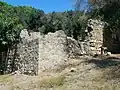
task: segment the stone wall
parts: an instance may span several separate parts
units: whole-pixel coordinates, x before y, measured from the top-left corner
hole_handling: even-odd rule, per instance
[[[97,54],[101,54],[102,53],[101,49],[103,46],[103,32],[105,23],[99,20],[96,20],[90,19],[89,18],[86,32],[88,35],[88,41],[90,46],[91,54],[94,54],[92,55]]]
[[[17,50],[16,55],[18,55],[14,62],[15,62],[15,68],[16,68],[22,73],[32,75],[36,75],[40,72],[44,71],[59,70],[61,67],[62,64],[64,67],[68,59],[74,56],[78,56],[86,54],[101,54],[101,48],[103,45],[103,33],[104,23],[100,21],[90,19],[88,22],[88,24],[86,32],[87,37],[85,41],[81,42],[82,41],[77,41],[74,39],[65,35],[64,31],[61,30],[54,33],[49,33],[46,35],[40,35],[40,33],[38,32],[29,32],[25,29],[21,31],[20,38],[21,36],[21,41],[17,46]]]
[[[82,52],[87,52],[83,50],[86,50],[85,47],[83,47],[84,44],[83,43],[81,44],[79,43],[74,39],[70,37],[67,37],[64,32],[65,31],[59,30],[61,31],[58,31],[54,33],[48,33],[47,35],[43,36],[42,35],[40,39],[39,50],[39,72],[46,71],[55,71],[59,70],[63,65],[63,67],[65,66],[68,59],[68,58],[78,55],[83,55],[84,53]]]
[[[40,39],[39,50],[39,58],[40,56],[39,65],[39,72],[46,70],[50,69],[48,70],[54,69],[58,69],[59,66],[62,62],[63,64],[66,57],[67,57],[67,53],[65,52],[66,46],[65,48],[66,44],[65,46],[66,42],[66,35],[61,31],[60,33],[56,32],[55,34],[53,33],[48,33],[47,35],[43,36],[42,35]]]
[[[105,23],[101,21],[97,20],[90,19],[88,22],[87,27],[85,31],[86,35],[86,37],[85,41],[77,41],[74,39],[65,35],[64,31],[61,30],[54,33],[49,33],[46,35],[40,35],[40,33],[38,32],[29,32],[25,29],[21,31],[20,38],[21,36],[21,42],[17,45],[17,53],[15,50],[15,49],[10,50],[10,54],[11,54],[8,58],[8,63],[9,61],[8,68],[10,72],[11,70],[9,69],[13,68],[13,67],[9,66],[11,65],[11,60],[13,63],[13,59],[14,60],[14,70],[18,70],[22,73],[32,75],[37,75],[39,72],[53,70],[59,70],[62,64],[64,66],[69,58],[74,57],[72,56],[88,55],[92,54],[93,55],[97,54],[101,54],[101,48],[103,45],[103,32]],[[13,55],[14,57],[14,51],[16,56],[17,55],[18,56],[14,58]]]
[[[67,60],[70,60],[67,58],[70,58],[74,56],[86,54],[87,53],[86,49],[85,42],[82,42],[80,43],[74,39],[65,35],[64,31],[61,30],[54,33],[49,33],[46,35],[40,35],[40,33],[38,32],[29,32],[25,29],[26,30],[22,30],[20,35],[21,39],[21,42],[16,46],[12,48],[11,49],[8,56],[7,69],[8,73],[12,71],[16,71],[17,70],[21,72],[19,73],[31,75],[36,75],[40,72],[45,71],[55,71],[60,69],[62,64],[63,68],[66,64]]]
[[[79,56],[82,55],[86,55],[90,54],[90,47],[89,42],[85,41],[78,41],[70,37],[67,37],[67,49],[68,53],[66,53],[70,56],[69,57]]]
[[[54,33],[49,33],[46,35],[40,35],[40,33],[36,32],[30,32],[29,34],[27,30],[23,30],[21,33],[21,42],[18,46],[18,52],[17,52],[19,56],[17,65],[18,69],[21,73],[31,74],[32,73],[33,75],[43,71],[56,71],[60,69],[62,64],[63,68],[66,64],[67,60],[70,60],[67,58],[75,57],[73,56],[78,56],[86,54],[90,54],[90,46],[88,42],[79,42],[72,38],[65,35],[64,31],[60,30],[61,31],[57,31]]]
[[[37,75],[38,73],[38,68],[39,54],[39,39],[40,33],[38,32],[34,32],[28,33],[27,30],[23,30],[21,33],[20,38],[21,36],[21,41],[18,45],[17,54],[19,55],[17,65],[18,70],[22,73],[24,74],[28,74]]]
[[[86,31],[85,29],[87,37],[85,41],[81,42],[82,41],[77,41],[74,39],[65,35],[64,31],[61,30],[54,33],[49,33],[46,35],[40,35],[40,33],[38,32],[29,32],[25,29],[21,31],[20,38],[21,36],[21,41],[17,46],[17,53],[16,51],[17,58],[15,58],[14,63],[15,67],[14,65],[15,70],[19,70],[21,73],[26,74],[32,75],[36,75],[40,72],[45,71],[56,71],[60,69],[62,64],[64,67],[68,59],[74,56],[78,56],[88,54],[86,55],[93,54],[101,54],[101,48],[103,45],[103,33],[104,23],[100,21],[91,19],[88,21],[88,25]]]

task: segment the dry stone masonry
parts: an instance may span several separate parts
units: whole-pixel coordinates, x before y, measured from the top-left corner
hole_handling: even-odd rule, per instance
[[[64,31],[61,30],[54,33],[49,33],[46,35],[40,35],[40,33],[38,32],[33,32],[27,33],[29,32],[25,29],[24,31],[23,29],[20,35],[21,39],[21,43],[19,44],[18,45],[17,54],[19,55],[17,65],[18,70],[22,73],[32,75],[36,75],[40,72],[44,71],[55,70],[55,71],[61,68],[60,67],[60,66],[65,64],[69,57],[75,56],[76,55],[80,55],[84,53],[82,52],[86,52],[82,50],[85,50],[83,46],[82,48],[83,45],[80,45],[76,40],[66,36],[64,32]]]
[[[64,32],[65,31],[59,30],[61,31],[58,31],[54,33],[49,33],[46,35],[40,38],[39,51],[39,69],[40,73],[42,71],[55,70],[59,70],[61,65],[65,65],[66,62],[70,56],[79,55],[81,54],[81,50],[79,45],[77,41],[76,40],[66,36]]]
[[[97,20],[89,19],[88,21],[86,33],[88,34],[87,38],[88,37],[89,44],[90,46],[91,54],[102,54],[101,48],[103,47],[103,32],[105,23],[99,20]]]
[[[74,39],[65,35],[64,31],[61,30],[54,33],[49,33],[46,35],[42,35],[38,32],[29,32],[25,29],[21,31],[20,38],[21,36],[21,41],[17,46],[17,53],[18,57],[15,59],[15,63],[17,70],[21,72],[22,74],[35,75],[36,75],[41,72],[46,71],[56,71],[60,69],[61,65],[64,67],[68,59],[69,58],[79,55],[78,56],[86,54],[88,55],[92,54],[101,54],[101,48],[103,45],[103,33],[104,23],[100,21],[91,19],[88,21],[88,25],[86,31],[85,29],[87,37],[85,41],[81,42],[82,41],[77,41]]]
[[[39,58],[40,56],[39,65],[39,69],[40,73],[42,71],[54,69],[59,69],[59,65],[63,64],[64,63],[67,56],[66,49],[65,51],[66,47],[66,36],[63,31],[58,31],[54,33],[48,33],[47,35],[43,36],[40,38],[39,51]]]
[[[20,33],[21,39],[21,43],[19,44],[18,45],[17,53],[19,54],[18,68],[21,73],[26,74],[30,74],[34,75],[38,74],[38,68],[39,54],[39,35],[41,35],[37,32],[28,33],[27,30],[22,30],[21,35]]]

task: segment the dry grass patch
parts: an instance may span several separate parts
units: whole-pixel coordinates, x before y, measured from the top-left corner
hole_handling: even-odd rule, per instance
[[[65,75],[55,75],[57,76],[52,76],[44,78],[38,82],[37,82],[39,85],[39,87],[43,87],[47,88],[58,87],[63,85],[65,81]]]
[[[12,83],[13,79],[11,75],[7,74],[9,75],[0,75],[0,83]]]
[[[120,90],[120,75],[117,71],[117,74],[114,70],[113,72],[114,68],[113,70],[114,67],[110,68],[102,69],[100,71],[101,73],[96,76],[92,81],[93,82],[96,84],[92,84],[95,86],[92,86],[96,88],[94,89],[88,89],[91,90]]]

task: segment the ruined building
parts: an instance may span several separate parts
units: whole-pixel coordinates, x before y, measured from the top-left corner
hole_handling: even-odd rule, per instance
[[[107,40],[105,41],[104,37],[105,37],[104,31],[104,27],[105,23],[101,21],[97,20],[94,20],[90,19],[89,21],[88,19],[88,24],[85,31],[86,35],[86,37],[85,41],[81,42],[77,41],[74,39],[70,37],[67,37],[63,31],[61,30],[54,33],[49,33],[46,35],[42,35],[38,32],[28,32],[26,29],[21,31],[20,38],[21,36],[21,41],[17,46],[17,50],[14,49],[9,51],[9,56],[6,62],[7,63],[6,68],[6,72],[9,72],[17,70],[21,72],[23,74],[36,75],[41,72],[44,71],[56,71],[60,69],[61,65],[63,65],[67,64],[67,60],[70,60],[68,59],[74,56],[87,55],[103,54],[102,49],[105,49],[102,47],[108,47]],[[14,56],[13,52],[15,52],[16,57],[12,57]],[[10,65],[14,65],[14,67],[12,66]]]
[[[40,33],[38,32],[32,32],[28,33],[27,30],[23,30],[20,35],[22,40],[20,44],[18,46],[17,52],[19,56],[17,66],[18,70],[20,70],[20,72],[28,74],[30,73],[37,74],[43,71],[55,70],[55,71],[59,70],[59,69],[61,65],[65,65],[68,59],[69,58],[73,56],[79,55],[90,54],[101,54],[101,48],[103,44],[103,33],[104,23],[96,20],[89,20],[88,22],[88,26],[87,28],[88,32],[86,32],[88,35],[88,40],[86,39],[87,40],[83,42],[79,42],[74,39],[70,37],[67,37],[63,31],[61,30],[54,33],[49,33],[46,35],[40,35]]]
[[[89,19],[88,22],[86,30],[87,36],[86,36],[90,45],[91,54],[94,54],[92,55],[97,54],[103,54],[104,52],[102,50],[104,42],[103,44],[103,37],[104,39],[103,35],[105,23],[101,21],[97,20]]]

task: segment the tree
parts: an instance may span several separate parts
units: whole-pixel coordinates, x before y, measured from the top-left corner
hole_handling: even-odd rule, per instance
[[[6,69],[7,62],[7,53],[10,48],[18,43],[20,38],[19,37],[20,32],[22,28],[22,24],[20,23],[19,18],[15,15],[14,8],[11,6],[5,3],[1,2],[0,3],[0,8],[1,6],[0,15],[0,47],[1,45],[0,53],[5,54],[2,56],[6,56],[6,57],[2,58],[4,57],[0,57],[2,60],[0,63],[0,72],[2,69],[3,73]]]
[[[37,8],[33,14],[32,12],[32,16],[31,14],[30,19],[28,25],[29,29],[35,31],[39,31],[38,28],[42,27],[43,23],[43,21],[42,20],[45,14],[44,15],[44,11],[40,10],[37,10]]]

